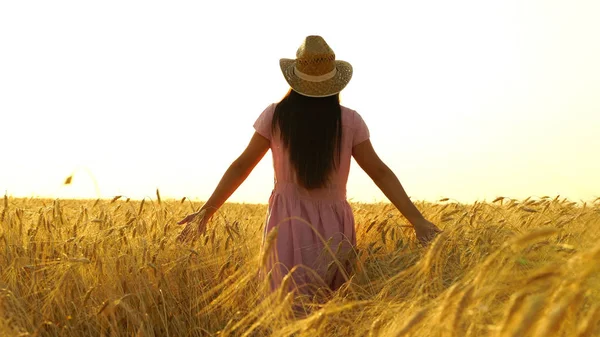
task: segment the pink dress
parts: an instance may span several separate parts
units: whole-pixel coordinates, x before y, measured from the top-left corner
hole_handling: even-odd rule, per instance
[[[265,273],[270,277],[272,290],[280,286],[285,275],[292,271],[293,280],[284,282],[291,289],[296,288],[302,293],[311,293],[318,287],[326,286],[335,290],[345,282],[351,264],[349,260],[356,242],[355,224],[351,208],[346,199],[346,185],[349,173],[353,147],[369,138],[369,131],[361,116],[355,111],[342,106],[342,144],[340,164],[333,176],[330,185],[324,188],[307,190],[298,185],[286,152],[279,137],[271,134],[271,124],[276,104],[272,104],[266,108],[255,122],[254,127],[257,132],[269,140],[273,158],[275,178],[275,185],[269,200],[268,211],[263,239],[263,251],[267,246],[270,251],[261,253],[266,254]],[[277,236],[271,235],[272,242],[265,244],[272,230],[277,227]]]

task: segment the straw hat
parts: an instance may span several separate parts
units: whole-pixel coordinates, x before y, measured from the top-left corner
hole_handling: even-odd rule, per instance
[[[297,51],[296,55],[296,59],[280,59],[280,66],[283,74],[286,80],[293,90],[303,95],[313,97],[321,97],[330,96],[339,93],[348,83],[352,76],[352,66],[347,62],[339,60],[335,60],[335,54],[322,37],[318,36],[307,36],[304,41]]]

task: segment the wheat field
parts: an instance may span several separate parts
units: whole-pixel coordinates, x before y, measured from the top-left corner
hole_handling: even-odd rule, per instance
[[[267,293],[267,285],[256,275],[261,263],[260,249],[266,205],[226,204],[209,224],[207,233],[191,244],[179,244],[175,238],[182,228],[175,223],[202,204],[185,200],[162,200],[158,197],[137,201],[116,197],[111,200],[56,200],[4,198],[0,218],[0,336],[452,336],[600,336],[600,242],[600,200],[579,204],[559,197],[534,197],[523,200],[500,198],[488,203],[462,204],[445,198],[436,203],[416,203],[425,216],[445,231],[426,248],[415,243],[413,231],[391,204],[352,204],[357,224],[356,268],[347,283],[325,301],[304,301],[300,304],[311,313],[302,318],[294,317],[292,307],[299,304],[294,297],[283,293]]]

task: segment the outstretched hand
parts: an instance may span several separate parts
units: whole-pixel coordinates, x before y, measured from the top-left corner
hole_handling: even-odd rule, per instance
[[[206,208],[199,211],[188,215],[177,223],[181,225],[186,224],[185,228],[182,231],[178,236],[177,239],[180,242],[185,242],[192,241],[198,236],[202,234],[206,229],[206,225],[210,217],[211,216],[206,216]]]
[[[427,220],[424,219],[420,221],[413,224],[416,236],[419,242],[426,244],[433,240],[438,234],[442,232],[436,225]]]

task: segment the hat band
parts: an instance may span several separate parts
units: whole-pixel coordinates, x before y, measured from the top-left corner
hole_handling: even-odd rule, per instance
[[[330,79],[334,77],[335,76],[337,72],[337,68],[335,68],[331,71],[325,74],[321,75],[316,75],[318,76],[306,74],[300,71],[294,65],[294,74],[299,78],[306,81],[311,82],[322,82]]]

